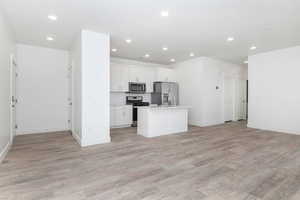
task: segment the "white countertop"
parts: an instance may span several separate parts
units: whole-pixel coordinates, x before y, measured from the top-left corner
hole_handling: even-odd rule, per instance
[[[110,107],[132,107],[132,105],[123,105],[111,104]]]
[[[163,110],[168,109],[166,110],[173,109],[188,109],[192,107],[188,106],[137,106],[138,109],[153,110]]]

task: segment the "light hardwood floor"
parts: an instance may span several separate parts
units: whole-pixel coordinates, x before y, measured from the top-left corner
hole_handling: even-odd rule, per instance
[[[0,167],[0,199],[11,200],[112,200],[222,200],[300,200],[300,136],[269,132],[246,128],[244,121],[206,128],[191,127],[188,133],[160,137],[151,139],[147,139],[136,135],[136,128],[125,128],[112,131],[112,143],[85,148],[81,149],[69,133],[60,133],[29,135],[16,137],[14,145],[4,162]]]

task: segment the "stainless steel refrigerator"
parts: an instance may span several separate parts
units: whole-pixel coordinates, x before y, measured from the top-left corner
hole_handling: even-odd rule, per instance
[[[174,82],[154,82],[153,85],[153,93],[151,93],[151,103],[153,104],[162,105],[175,106],[179,104],[179,100],[178,95],[179,97],[179,92],[178,83]]]

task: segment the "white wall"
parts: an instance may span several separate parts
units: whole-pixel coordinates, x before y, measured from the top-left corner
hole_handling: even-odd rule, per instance
[[[81,91],[81,39],[81,34],[79,34],[76,38],[70,51],[70,58],[72,69],[72,134],[79,144],[81,144],[81,132],[82,128],[81,111],[82,104],[81,99],[82,92]]]
[[[241,66],[210,58],[202,57],[175,64],[176,78],[179,84],[179,98],[181,105],[187,105],[192,107],[189,113],[189,123],[193,125],[202,126],[206,126],[224,123],[224,77],[230,77],[236,79],[244,79],[245,69]]]
[[[17,46],[18,71],[17,92],[18,101],[17,110],[17,123],[18,125],[17,134],[26,134],[48,132],[68,130],[68,75],[69,55],[67,51],[39,47],[19,44]]]
[[[269,52],[255,55],[249,57],[248,71],[249,81],[249,114],[248,127],[270,130],[291,133],[300,134],[300,94],[299,90],[300,82],[300,46]]]
[[[10,144],[10,88],[10,54],[15,54],[15,46],[13,34],[12,32],[6,23],[4,17],[0,14],[0,163],[8,151]]]
[[[98,144],[106,143],[110,142],[110,84],[110,38],[108,34],[102,34],[86,30],[82,30],[77,38],[74,42],[74,44],[71,50],[71,59],[73,70],[73,111],[72,115],[74,120],[72,129],[73,135],[81,146],[88,146]]]

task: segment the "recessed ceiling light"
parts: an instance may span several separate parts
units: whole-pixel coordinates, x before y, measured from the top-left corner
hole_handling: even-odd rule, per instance
[[[248,64],[248,60],[247,60],[243,62],[246,64]]]
[[[163,47],[162,50],[167,51],[168,49],[168,47]]]
[[[227,40],[229,42],[234,41],[234,38],[232,37],[228,37]]]
[[[127,39],[125,40],[127,43],[131,43],[133,41],[131,39]]]
[[[164,17],[168,17],[169,16],[169,12],[167,10],[163,10],[162,12],[161,10],[161,16]]]
[[[113,47],[112,52],[117,52],[117,50],[118,49],[114,48]]]
[[[48,19],[54,21],[58,20],[57,19],[57,16],[55,15],[48,15]]]
[[[146,55],[143,57],[148,58],[151,56],[149,54],[144,54]]]
[[[250,50],[254,50],[258,47],[255,46],[252,46],[251,45]]]
[[[173,58],[169,60],[172,62],[174,62],[177,61]]]
[[[195,55],[192,51],[190,54],[190,57],[194,57]]]
[[[54,41],[55,37],[54,39],[54,36],[47,36],[46,39],[48,41]]]

